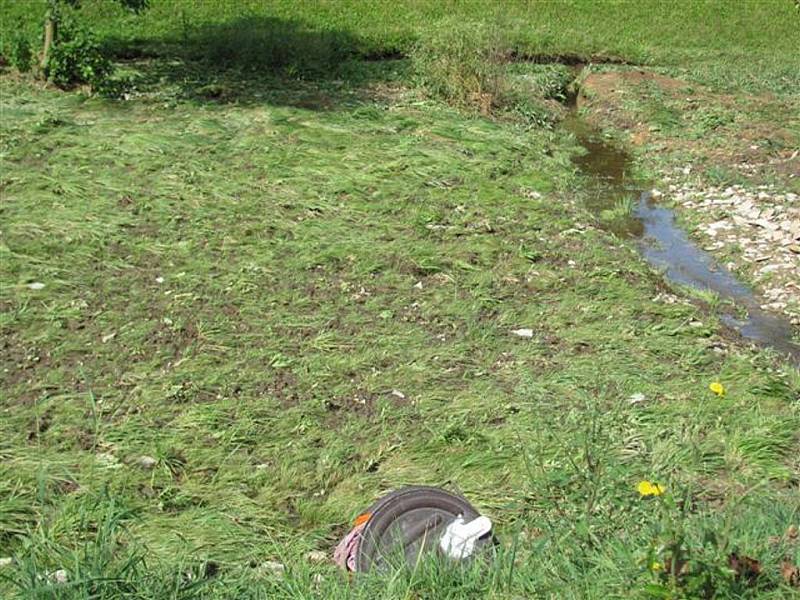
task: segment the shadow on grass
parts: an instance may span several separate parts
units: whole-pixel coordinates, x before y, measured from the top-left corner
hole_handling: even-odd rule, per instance
[[[397,80],[406,66],[398,52],[370,52],[363,41],[347,32],[325,29],[314,29],[299,21],[257,16],[250,16],[223,23],[205,25],[185,34],[183,39],[132,41],[112,38],[104,40],[105,47],[121,67],[120,74],[131,81],[130,95],[219,103],[291,105],[314,110],[330,110],[362,101],[367,87],[375,83]]]

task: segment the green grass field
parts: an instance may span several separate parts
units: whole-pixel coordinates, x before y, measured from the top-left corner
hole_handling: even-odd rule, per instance
[[[475,0],[397,0],[388,4],[380,0],[223,0],[152,0],[150,10],[139,16],[130,14],[110,0],[83,0],[83,12],[93,28],[110,44],[130,49],[131,44],[157,49],[166,45],[199,46],[199,52],[220,51],[223,55],[234,49],[237,60],[259,65],[264,63],[263,40],[272,36],[280,47],[298,45],[298,55],[319,53],[318,41],[334,37],[336,47],[357,55],[379,56],[389,53],[407,53],[411,45],[442,26],[469,23],[490,23],[500,29],[519,53],[548,55],[611,56],[646,65],[665,67],[682,76],[725,89],[795,93],[800,72],[800,14],[793,0],[745,0],[739,3],[716,0],[658,0],[592,2],[587,0],[508,0],[500,3]],[[38,33],[46,0],[0,0],[1,30],[6,38],[20,30]]]
[[[800,522],[800,373],[777,356],[738,342],[701,302],[691,301],[648,268],[631,245],[600,229],[581,203],[587,192],[571,163],[575,141],[558,129],[508,113],[494,118],[451,107],[420,90],[408,59],[361,60],[405,54],[445,16],[505,23],[513,49],[533,54],[605,55],[641,62],[723,89],[793,95],[800,84],[799,14],[792,2],[694,3],[510,2],[506,9],[465,2],[157,2],[142,16],[126,16],[108,3],[86,0],[82,16],[118,55],[135,48],[119,68],[136,82],[128,100],[109,100],[53,89],[5,69],[0,84],[0,560],[0,596],[48,598],[788,598],[794,593],[781,575],[781,561],[800,562],[800,544],[785,532]],[[495,522],[501,545],[493,565],[460,570],[427,563],[413,571],[349,578],[306,557],[311,550],[330,552],[356,515],[381,493],[405,484],[430,484],[460,491]],[[34,4],[1,1],[2,32],[35,27]],[[757,558],[763,574],[753,579],[730,568],[730,553]],[[641,497],[636,486],[645,479],[665,486],[661,497]],[[286,565],[284,574],[263,567],[270,560]],[[511,333],[521,327],[534,330],[531,339]],[[724,384],[724,396],[709,390],[712,381]],[[277,57],[281,30],[289,50]],[[543,82],[564,77],[544,69]]]

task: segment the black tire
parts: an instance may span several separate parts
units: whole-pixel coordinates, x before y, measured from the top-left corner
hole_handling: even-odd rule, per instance
[[[415,556],[422,552],[438,551],[439,533],[460,514],[468,521],[476,518],[481,515],[462,497],[434,487],[424,486],[410,486],[388,494],[374,503],[366,512],[372,514],[361,535],[355,569],[362,572],[391,565],[389,548],[393,548],[392,553],[397,552],[408,564],[413,563]],[[417,538],[409,540],[399,540],[400,532],[392,529],[402,517],[413,519],[415,514],[420,514],[420,520],[416,528]]]

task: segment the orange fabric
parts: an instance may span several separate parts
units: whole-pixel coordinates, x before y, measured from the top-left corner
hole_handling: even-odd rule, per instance
[[[354,526],[358,526],[362,524],[367,522],[371,517],[371,513],[363,513],[356,518],[354,522]]]

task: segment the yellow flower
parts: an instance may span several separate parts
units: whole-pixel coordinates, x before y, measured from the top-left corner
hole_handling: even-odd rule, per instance
[[[725,389],[723,385],[719,382],[716,381],[709,384],[709,389],[715,394],[721,397],[725,395]]]
[[[658,496],[664,493],[664,488],[659,484],[655,483],[645,480],[638,483],[637,489],[641,496]]]
[[[651,571],[655,572],[659,572],[664,570],[664,565],[658,561],[654,561],[650,566]]]

